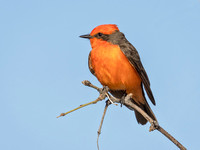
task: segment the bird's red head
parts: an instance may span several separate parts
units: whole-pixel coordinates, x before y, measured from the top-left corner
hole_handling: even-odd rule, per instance
[[[90,42],[92,47],[93,48],[101,46],[107,46],[105,45],[109,44],[106,39],[103,38],[108,36],[105,35],[109,35],[117,31],[119,31],[118,27],[116,26],[118,25],[112,24],[103,24],[105,25],[100,25],[96,27],[91,31],[90,36],[93,38],[90,38]]]
[[[90,41],[92,48],[97,47],[104,45],[105,46],[106,44],[110,44],[107,41],[106,37],[109,37],[106,35],[109,35],[117,31],[119,31],[118,27],[116,26],[118,25],[112,24],[103,24],[105,25],[100,25],[96,27],[92,30],[90,34],[79,36],[82,38],[86,38],[90,39]]]
[[[116,26],[118,25],[112,24],[103,24],[105,25],[100,25],[94,28],[90,34],[92,36],[93,36],[98,33],[107,34],[111,34],[115,31],[119,31],[118,27]]]

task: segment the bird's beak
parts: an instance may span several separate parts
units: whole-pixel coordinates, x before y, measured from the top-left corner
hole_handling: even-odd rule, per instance
[[[87,35],[82,35],[78,37],[85,38],[89,39],[93,37],[89,34],[85,34]]]

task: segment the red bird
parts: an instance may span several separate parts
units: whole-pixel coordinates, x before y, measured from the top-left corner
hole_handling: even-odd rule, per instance
[[[89,55],[88,63],[89,67],[91,73],[96,76],[100,83],[104,86],[108,86],[111,94],[116,97],[120,98],[125,95],[131,93],[133,94],[132,98],[132,102],[139,106],[142,109],[153,119],[156,120],[155,116],[147,102],[145,97],[144,90],[145,89],[148,96],[152,103],[155,105],[155,101],[150,87],[150,82],[148,78],[147,74],[142,64],[138,53],[134,46],[126,39],[124,33],[120,32],[117,26],[113,24],[106,24],[104,25],[100,25],[93,29],[90,34],[79,36],[81,37],[90,39],[92,49]],[[135,110],[136,119],[139,123],[143,125],[147,123],[147,120],[139,113]]]

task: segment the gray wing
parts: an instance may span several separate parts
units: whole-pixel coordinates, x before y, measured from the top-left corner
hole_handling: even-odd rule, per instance
[[[138,53],[134,46],[126,39],[124,39],[123,42],[119,43],[120,48],[125,55],[128,59],[131,64],[137,71],[142,81],[144,87],[149,98],[154,105],[156,104],[155,101],[155,100],[150,87],[150,82],[146,72],[142,64]]]

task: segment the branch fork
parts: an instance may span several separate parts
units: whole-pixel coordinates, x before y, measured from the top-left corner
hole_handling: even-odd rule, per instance
[[[146,120],[151,124],[149,130],[150,132],[156,130],[157,130],[167,137],[170,140],[181,150],[186,150],[186,148],[172,136],[159,125],[157,121],[153,120],[150,116],[139,107],[133,103],[131,101],[132,94],[131,93],[120,99],[114,97],[109,94],[109,88],[106,86],[102,87],[104,88],[99,88],[91,83],[90,81],[86,80],[82,81],[82,83],[86,86],[96,89],[99,93],[99,97],[95,100],[85,104],[81,105],[78,107],[65,113],[61,113],[57,118],[64,116],[78,109],[82,108],[91,104],[95,104],[98,102],[104,100],[107,96],[108,100],[107,99],[106,103],[99,128],[97,132],[98,136],[97,137],[97,146],[98,150],[99,150],[99,146],[98,142],[100,134],[101,134],[101,130],[104,119],[107,109],[110,104],[113,104],[118,105],[115,103],[120,103],[124,105],[131,110],[135,110],[139,112],[142,116],[143,115]]]

